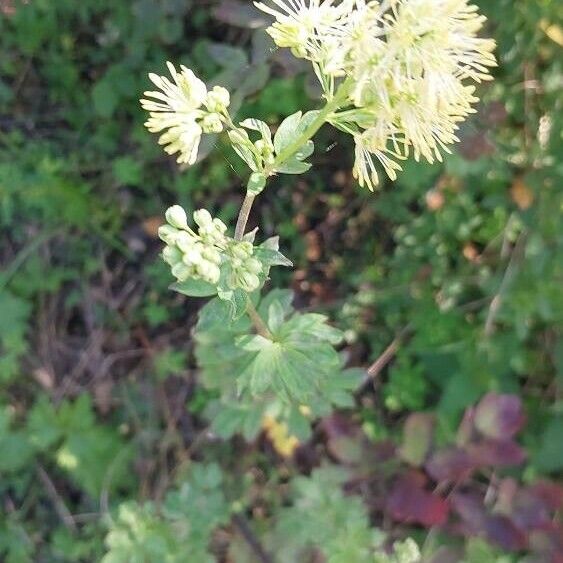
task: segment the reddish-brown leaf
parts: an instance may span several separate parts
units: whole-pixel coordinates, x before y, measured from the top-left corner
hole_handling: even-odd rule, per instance
[[[474,444],[470,444],[467,449],[476,466],[512,466],[521,464],[526,458],[526,452],[516,442],[509,440],[484,439]]]
[[[437,482],[453,481],[458,482],[468,478],[476,468],[473,458],[463,449],[455,447],[451,447],[435,452],[430,458],[425,466],[430,476]]]
[[[424,477],[419,473],[409,473],[398,478],[395,482],[386,503],[386,510],[395,520],[419,524],[429,527],[445,524],[448,516],[449,507],[445,500],[424,488]]]

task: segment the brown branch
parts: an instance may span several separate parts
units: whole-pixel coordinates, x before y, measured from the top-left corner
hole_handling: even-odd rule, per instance
[[[47,495],[49,496],[59,517],[65,526],[73,533],[77,532],[76,522],[58,492],[52,480],[42,466],[38,465],[36,469],[37,474],[40,480],[45,487]]]
[[[371,365],[367,370],[366,377],[358,389],[357,394],[361,394],[371,382],[371,381],[375,379],[394,357],[399,349],[404,338],[411,329],[410,325],[408,325],[400,331],[400,332],[378,358]]]
[[[238,529],[243,537],[249,545],[254,553],[261,563],[274,563],[273,558],[266,551],[248,524],[245,518],[240,514],[235,514],[232,518],[234,524]]]

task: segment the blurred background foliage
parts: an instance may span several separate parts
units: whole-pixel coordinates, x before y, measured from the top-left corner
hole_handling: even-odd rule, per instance
[[[524,486],[560,480],[563,470],[563,339],[563,270],[562,7],[556,0],[477,0],[498,43],[499,66],[494,83],[481,87],[479,113],[461,128],[462,141],[442,165],[408,163],[395,185],[387,184],[375,195],[357,188],[351,176],[352,152],[348,140],[334,131],[322,130],[312,171],[300,179],[279,177],[257,202],[252,221],[262,226],[264,236],[280,234],[283,252],[297,264],[293,271],[275,272],[274,283],[293,287],[296,307],[325,312],[348,337],[342,353],[350,366],[366,368],[378,360],[357,396],[357,406],[321,422],[318,432],[290,458],[277,454],[267,437],[248,445],[239,437],[225,442],[210,433],[203,413],[212,396],[199,385],[191,335],[202,302],[172,294],[156,234],[164,209],[171,204],[214,209],[232,224],[241,200],[244,170],[219,138],[205,146],[199,165],[180,170],[145,131],[138,98],[149,85],[146,73],[163,71],[166,59],[189,66],[211,83],[232,89],[239,117],[254,116],[275,125],[292,112],[314,107],[318,93],[312,76],[287,53],[274,50],[262,30],[266,22],[250,3],[231,0],[0,0],[0,363],[0,559],[9,563],[101,560],[109,562],[158,561],[268,561],[262,543],[281,560],[294,561],[303,545],[324,555],[332,561],[363,561],[360,550],[370,543],[368,520],[393,537],[416,536],[443,523],[441,517],[428,521],[376,502],[357,480],[374,483],[373,466],[364,468],[349,491],[360,496],[319,499],[316,492],[331,471],[308,473],[320,464],[350,465],[350,449],[402,444],[404,423],[419,412],[432,417],[437,447],[454,442],[463,413],[490,391],[518,398],[528,421],[519,436],[527,457],[517,458],[508,478]],[[466,544],[466,561],[496,561],[499,553],[535,551],[539,561],[552,561],[561,544],[510,540],[482,518],[477,531],[494,546],[473,538]],[[306,515],[312,510],[339,526],[338,511],[355,513],[349,538],[326,538],[333,548],[317,544],[328,523]],[[286,482],[291,477],[311,504],[276,510],[291,499]],[[293,546],[283,534],[304,516],[311,524]],[[470,537],[476,533],[460,527],[444,532],[448,538]],[[487,458],[489,487],[500,479],[493,461]],[[323,501],[335,510],[332,520],[324,512]],[[400,470],[393,465],[384,479],[393,479]],[[410,453],[402,461],[417,468]],[[433,483],[442,480],[428,467]]]

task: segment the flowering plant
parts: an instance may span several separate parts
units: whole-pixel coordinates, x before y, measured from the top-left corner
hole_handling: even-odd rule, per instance
[[[353,173],[360,185],[373,191],[378,184],[380,167],[394,181],[405,158],[439,160],[456,140],[459,123],[476,110],[475,83],[490,79],[489,68],[495,66],[494,41],[476,36],[485,20],[467,0],[341,0],[273,0],[255,5],[275,19],[267,31],[279,48],[289,48],[296,57],[310,61],[322,89],[324,104],[319,110],[290,114],[273,133],[265,122],[252,118],[237,123],[229,111],[231,95],[219,85],[210,89],[189,69],[167,63],[172,79],[151,74],[150,79],[159,90],[146,93],[141,105],[151,114],[145,126],[152,132],[160,133],[159,143],[182,164],[195,164],[202,135],[225,132],[235,152],[250,168],[246,193],[232,237],[226,225],[203,208],[192,215],[198,231],[191,228],[185,211],[177,204],[169,209],[159,235],[166,245],[163,255],[177,281],[171,288],[188,296],[216,297],[202,309],[195,334],[203,384],[218,393],[208,412],[217,433],[225,438],[239,432],[251,440],[263,428],[281,454],[290,455],[298,443],[309,435],[312,421],[335,407],[352,405],[359,370],[343,370],[343,362],[335,348],[344,336],[321,315],[293,311],[290,292],[276,289],[261,297],[271,266],[291,266],[291,262],[280,253],[278,237],[256,244],[256,231],[245,232],[253,201],[265,189],[269,179],[278,174],[302,174],[312,166],[307,160],[314,152],[313,136],[326,123],[352,136],[356,147]]]

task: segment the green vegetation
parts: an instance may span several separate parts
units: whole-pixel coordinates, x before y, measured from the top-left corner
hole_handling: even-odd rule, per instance
[[[417,543],[426,560],[443,556],[470,563],[550,560],[562,551],[563,387],[563,136],[563,33],[560,4],[554,0],[476,0],[489,19],[487,33],[498,42],[495,81],[480,87],[479,112],[461,127],[461,141],[443,164],[406,163],[404,173],[372,195],[352,179],[353,147],[347,136],[326,128],[316,137],[311,170],[299,177],[282,174],[257,199],[249,225],[260,225],[259,241],[280,235],[261,246],[262,257],[274,266],[290,256],[294,268],[271,268],[272,284],[256,307],[276,338],[275,350],[264,337],[250,335],[246,316],[225,324],[226,309],[237,318],[236,301],[203,301],[168,291],[174,279],[160,256],[163,246],[156,234],[166,208],[177,202],[190,212],[203,207],[216,210],[226,224],[234,225],[248,174],[220,136],[202,145],[200,163],[185,170],[164,154],[144,127],[139,98],[149,86],[148,72],[163,73],[166,59],[192,68],[209,83],[229,87],[238,120],[256,116],[275,128],[289,115],[317,107],[318,91],[306,68],[270,43],[262,29],[268,21],[247,2],[178,0],[0,0],[0,340],[0,560],[8,562],[122,562],[417,561]],[[319,376],[315,388],[305,386],[298,362],[309,362]],[[271,289],[283,283],[294,292]]]

